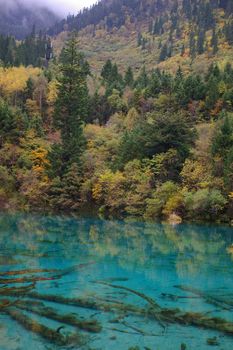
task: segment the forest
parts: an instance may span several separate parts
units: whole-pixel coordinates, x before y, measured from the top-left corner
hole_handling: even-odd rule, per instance
[[[217,63],[212,61],[204,72],[199,73],[192,69],[187,73],[180,65],[173,74],[169,69],[160,69],[155,61],[153,69],[143,64],[139,69],[127,65],[123,71],[114,59],[107,59],[102,65],[100,73],[96,75],[82,51],[79,41],[79,34],[71,33],[60,54],[47,58],[49,65],[45,62],[46,51],[53,39],[34,28],[31,34],[19,43],[11,36],[0,35],[0,180],[0,208],[6,210],[78,212],[88,208],[103,216],[138,217],[150,220],[187,221],[220,221],[230,223],[233,219],[233,69],[232,62]],[[104,17],[107,30],[124,25],[126,7],[132,23],[147,14],[147,36],[161,37],[169,22],[169,38],[159,44],[159,63],[178,53],[173,50],[174,40],[178,40],[183,21],[192,22],[188,32],[187,46],[180,45],[179,56],[189,55],[190,62],[207,51],[214,57],[225,45],[232,46],[232,1],[201,1],[201,6],[198,1],[168,2],[166,8],[163,1],[151,2],[131,1],[112,2],[113,9],[105,6],[103,1],[89,9],[85,10],[76,17],[66,19],[70,30],[81,30],[75,23],[84,28],[93,23],[92,15],[98,24]],[[148,41],[142,32],[138,30],[137,45],[142,51],[148,48]],[[220,7],[225,19],[220,25],[215,19],[215,13]],[[114,22],[113,12],[119,22]]]

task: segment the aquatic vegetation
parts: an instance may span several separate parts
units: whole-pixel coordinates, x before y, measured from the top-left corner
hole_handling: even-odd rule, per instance
[[[208,235],[200,232],[193,225],[189,231],[185,225],[177,227],[130,222],[104,221],[68,218],[46,218],[28,219],[19,217],[18,221],[20,230],[12,230],[11,240],[4,243],[8,230],[4,227],[2,239],[3,254],[14,253],[23,262],[4,266],[0,272],[0,319],[3,318],[6,331],[15,335],[20,329],[26,340],[20,339],[20,344],[22,348],[35,344],[53,349],[79,347],[83,350],[100,348],[105,350],[112,346],[112,350],[138,347],[140,350],[153,349],[169,349],[174,337],[174,350],[192,349],[199,342],[201,350],[206,350],[218,342],[224,350],[229,350],[233,334],[233,321],[232,317],[233,299],[231,288],[224,282],[229,280],[230,270],[226,268],[228,261],[231,265],[231,257],[226,253],[226,248],[231,242],[228,235],[229,229],[224,230],[209,228]],[[198,272],[202,267],[206,277],[206,264],[219,274],[221,289],[210,277],[208,286],[199,282]],[[180,269],[190,265],[195,267],[194,271],[188,268],[185,272]],[[0,339],[4,339],[3,330],[0,329]],[[166,271],[166,277],[163,281],[163,271]]]
[[[81,344],[83,340],[83,336],[75,333],[70,335],[64,335],[60,333],[60,328],[56,331],[36,321],[22,312],[22,311],[26,311],[32,314],[36,314],[43,317],[76,327],[83,330],[96,333],[101,331],[101,324],[93,319],[89,320],[79,319],[72,314],[58,314],[53,308],[46,306],[40,302],[32,302],[32,300],[21,299],[29,295],[30,296],[29,292],[36,288],[36,282],[47,281],[59,279],[65,275],[85,266],[89,264],[81,264],[64,270],[52,269],[30,269],[6,271],[0,272],[0,276],[13,276],[9,278],[0,278],[0,296],[2,297],[0,300],[0,312],[3,312],[7,314],[26,329],[41,336],[43,338],[58,345],[67,345],[73,343]],[[8,285],[17,284],[17,282],[24,285],[20,287],[8,287]],[[45,277],[37,273],[49,273],[51,277]],[[26,275],[29,277],[15,277],[15,276]],[[11,299],[5,299],[6,295]],[[33,298],[33,293],[31,295]]]
[[[93,319],[89,320],[78,318],[73,314],[60,314],[53,308],[43,302],[51,302],[59,304],[70,305],[87,309],[99,310],[103,312],[118,313],[119,317],[116,322],[129,328],[139,334],[152,336],[157,334],[151,334],[125,321],[123,316],[130,314],[137,317],[145,317],[156,322],[165,330],[171,324],[176,324],[187,325],[213,330],[233,336],[233,322],[228,321],[221,318],[208,316],[204,313],[190,312],[185,312],[179,309],[166,308],[159,305],[157,301],[143,293],[128,287],[117,285],[102,281],[95,281],[94,283],[101,284],[113,289],[119,289],[124,290],[137,296],[146,302],[145,306],[134,304],[129,304],[120,300],[114,300],[106,301],[96,295],[90,298],[78,297],[80,298],[69,298],[58,295],[47,294],[47,295],[32,291],[36,286],[36,282],[32,285],[19,288],[15,287],[7,288],[1,287],[1,294],[4,298],[0,304],[0,311],[5,313],[24,327],[24,328],[37,334],[49,341],[61,345],[67,345],[74,341],[79,342],[83,341],[83,337],[77,333],[65,336],[59,332],[63,325],[56,331],[36,321],[22,312],[25,311],[31,314],[35,314],[61,323],[61,325],[66,324],[73,326],[78,329],[96,333],[101,332],[102,326],[97,320]],[[220,302],[215,299],[211,300],[210,296],[205,296],[205,294],[190,287],[178,286],[176,287],[182,290],[189,291],[206,299],[207,303],[211,303],[220,306]],[[217,345],[217,340],[209,339],[206,341],[210,345]],[[128,331],[112,327],[111,330],[119,332],[123,332],[127,333]],[[12,278],[8,283],[14,283],[18,279]],[[45,281],[45,279],[38,277],[37,281]],[[4,299],[9,295],[12,299]],[[61,272],[56,276],[63,276]],[[19,271],[19,275],[24,273]]]
[[[27,316],[15,309],[9,308],[4,310],[6,311],[5,312],[24,327],[26,329],[35,333],[39,335],[50,342],[54,343],[58,345],[66,345],[71,344],[75,341],[76,343],[81,344],[80,339],[77,334],[73,335],[65,336],[60,333],[49,328],[39,323]]]
[[[46,307],[43,303],[37,303],[32,306],[32,302],[31,300],[28,300],[24,301],[16,302],[16,307],[26,311],[32,312],[44,317],[55,320],[59,322],[68,324],[87,331],[96,333],[101,331],[101,327],[100,323],[95,320],[87,320],[79,319],[72,314],[58,314],[55,310],[50,307]]]

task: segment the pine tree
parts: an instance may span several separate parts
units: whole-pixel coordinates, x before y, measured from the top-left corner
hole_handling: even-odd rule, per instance
[[[62,179],[58,177],[54,178],[51,185],[49,192],[49,199],[50,205],[54,208],[62,210],[77,210],[81,203],[81,196],[80,191],[82,182],[80,174],[80,170],[77,164],[73,163]]]
[[[147,74],[145,66],[143,66],[137,79],[136,84],[139,89],[144,89],[148,86],[149,80],[148,74]]]
[[[142,39],[142,43],[141,46],[142,50],[145,50],[146,49],[147,39],[143,37]]]
[[[101,72],[101,75],[104,80],[109,81],[111,78],[113,66],[111,61],[109,58],[104,65]]]
[[[211,41],[211,45],[213,49],[213,54],[216,54],[218,51],[218,37],[216,32],[216,28],[214,27]]]
[[[142,35],[139,31],[137,39],[137,45],[139,48],[142,44]]]
[[[132,87],[134,83],[134,79],[133,72],[131,67],[128,67],[128,68],[125,74],[124,81],[126,86]]]
[[[74,34],[63,51],[61,57],[60,75],[58,87],[58,95],[56,103],[54,118],[54,123],[61,133],[61,144],[56,144],[53,148],[50,154],[50,158],[52,166],[52,170],[53,176],[61,176],[69,170],[70,166],[74,163],[77,163],[80,167],[82,153],[84,149],[85,143],[83,132],[83,125],[88,113],[88,92],[86,80],[87,76],[89,73],[89,67],[82,54],[77,49],[77,42]]]
[[[198,54],[203,54],[204,52],[205,35],[205,33],[203,30],[199,30],[198,34],[197,45],[197,50]]]
[[[166,42],[162,47],[160,53],[159,60],[160,62],[166,60],[166,59],[168,56],[168,48]]]
[[[184,78],[182,70],[180,66],[179,66],[176,73],[175,78],[175,85],[176,83],[181,84],[179,83],[183,82],[183,78]]]
[[[233,191],[233,120],[231,115],[225,114],[227,115],[223,115],[223,120],[219,123],[221,123],[216,130],[216,132],[213,138],[212,149],[211,149],[213,158],[214,156],[221,160],[221,166],[217,171],[221,173],[219,175],[224,177],[225,184],[229,191]]]
[[[208,91],[206,99],[206,108],[209,109],[213,109],[219,97],[218,80],[215,76],[211,76],[208,82],[207,87]]]
[[[191,19],[192,15],[192,11],[191,0],[183,0],[183,10],[185,14],[188,19]]]
[[[159,34],[159,27],[158,18],[156,18],[156,19],[153,26],[153,34],[155,35]]]
[[[233,20],[231,20],[233,19],[229,20],[227,24],[225,25],[224,30],[225,35],[227,42],[231,45],[233,45]]]
[[[190,54],[192,61],[195,58],[196,54],[196,44],[195,33],[192,31],[190,34],[189,42]]]
[[[19,137],[20,133],[17,127],[17,121],[16,116],[13,112],[13,110],[9,107],[7,103],[1,100],[0,101],[0,147],[6,142],[17,142],[17,138]]]

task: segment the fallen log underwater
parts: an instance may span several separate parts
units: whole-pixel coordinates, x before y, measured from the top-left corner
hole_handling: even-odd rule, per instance
[[[202,328],[215,330],[229,335],[233,335],[233,323],[217,317],[208,317],[204,314],[200,313],[184,312],[179,309],[174,309],[162,308],[151,298],[142,293],[140,293],[129,288],[124,286],[113,285],[102,281],[98,281],[95,283],[99,283],[113,288],[123,289],[135,294],[148,301],[150,307],[146,313],[151,317],[156,315],[156,319],[160,321],[164,321],[168,323],[177,323],[187,325],[197,326]],[[155,304],[156,308],[153,307]]]
[[[228,321],[218,317],[213,317],[209,316],[205,313],[189,312],[185,312],[178,308],[168,308],[160,306],[155,299],[143,293],[128,287],[109,283],[105,281],[96,281],[94,282],[112,289],[117,289],[134,295],[140,298],[146,303],[145,306],[128,303],[95,295],[90,297],[65,297],[60,295],[48,294],[41,294],[35,290],[36,282],[59,278],[81,267],[87,266],[83,264],[68,269],[60,270],[37,269],[12,271],[8,273],[2,273],[2,276],[13,276],[13,278],[6,278],[0,279],[0,283],[7,281],[0,289],[0,312],[5,313],[20,324],[27,330],[31,331],[49,341],[59,345],[67,345],[74,341],[81,345],[83,338],[83,334],[79,333],[68,335],[61,334],[59,330],[66,324],[85,332],[96,333],[101,332],[102,326],[99,321],[92,319],[85,319],[81,318],[76,314],[66,314],[60,313],[46,303],[54,303],[59,304],[103,312],[112,313],[117,316],[117,323],[123,326],[130,328],[135,332],[142,335],[158,335],[149,333],[140,328],[125,322],[124,318],[129,315],[138,318],[146,318],[157,323],[165,329],[169,324],[177,324],[187,326],[192,326],[208,330],[212,330],[233,336],[233,322]],[[209,295],[190,287],[178,286],[181,290],[191,292],[195,295],[202,298],[208,303],[215,305],[220,306],[220,299],[217,299]],[[31,318],[28,314],[32,315],[34,314],[57,322],[62,325],[57,331],[49,328]],[[37,275],[28,276],[21,278],[14,276],[28,274],[31,273],[51,273],[52,275],[48,277]],[[20,287],[13,286],[8,288],[8,284],[18,283],[19,279],[24,284],[31,281],[31,284]],[[227,303],[221,304],[224,311],[226,306],[231,307]],[[112,330],[123,332],[123,330],[114,327]],[[102,328],[111,329],[107,325]]]
[[[40,336],[46,340],[55,344],[61,346],[72,344],[74,343],[79,345],[83,343],[83,338],[77,333],[76,333],[69,335],[64,335],[59,332],[48,327],[40,323],[20,312],[17,309],[13,308],[7,308],[3,311],[7,314],[25,328],[25,329],[30,331]]]
[[[51,273],[55,272],[57,273],[51,276],[43,276],[33,275],[24,277],[4,278],[0,278],[0,284],[4,285],[11,284],[20,283],[20,284],[37,282],[41,281],[45,281],[56,280],[61,278],[66,275],[76,271],[79,269],[86,267],[86,266],[94,264],[93,262],[89,262],[91,263],[81,264],[62,270],[45,270],[42,272]],[[21,275],[33,273],[32,270],[21,270],[17,271],[12,271],[10,273],[12,272],[12,275]],[[4,275],[5,277],[4,272],[0,272],[0,276]],[[24,272],[27,271],[29,272]]]
[[[175,285],[177,286],[173,286],[176,288],[186,292],[189,292],[204,299],[206,303],[211,304],[218,307],[223,308],[221,309],[229,311],[233,310],[233,300],[229,300],[213,296],[209,294],[192,287],[185,286],[181,285]]]
[[[37,314],[40,316],[44,317],[63,323],[73,326],[86,331],[96,333],[100,332],[102,328],[101,324],[97,321],[93,319],[91,320],[79,319],[72,314],[61,314],[57,313],[54,309],[50,307],[46,307],[43,303],[36,303],[33,305],[31,300],[21,301],[23,300],[16,302],[15,306],[23,310],[33,313]]]
[[[7,288],[9,287],[4,286],[0,288],[0,296],[2,295],[6,295],[19,296],[23,295],[28,292],[34,289],[35,287],[35,283],[31,283],[30,285],[19,287],[13,287]]]
[[[97,310],[105,312],[110,312],[130,315],[135,316],[145,317],[158,322],[158,319],[167,324],[178,324],[188,326],[193,326],[205,329],[213,330],[233,336],[233,322],[228,321],[218,317],[208,317],[205,313],[185,312],[178,308],[174,309],[164,308],[161,307],[160,310],[155,310],[152,306],[143,308],[132,304],[120,303],[98,302],[94,300],[86,298],[68,298],[60,296],[48,294],[47,295],[34,292],[27,293],[27,297],[38,300],[57,303],[59,304],[70,305],[88,309]],[[115,286],[116,289],[119,286]]]
[[[2,271],[0,272],[0,276],[6,276],[21,275],[35,273],[57,273],[61,270],[55,269],[24,269],[20,270],[16,270],[6,271]]]

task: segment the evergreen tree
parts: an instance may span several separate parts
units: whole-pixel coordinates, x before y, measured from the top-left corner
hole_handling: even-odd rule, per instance
[[[179,67],[176,73],[174,81],[174,91],[176,92],[182,90],[183,82],[184,78],[182,70],[180,66]]]
[[[214,27],[211,41],[211,45],[213,49],[213,54],[216,54],[218,50],[218,37],[216,32],[216,28]]]
[[[207,92],[206,105],[207,109],[213,109],[219,97],[218,80],[214,75],[212,75],[209,80],[207,86],[208,94]]]
[[[221,158],[225,158],[229,152],[229,151],[233,146],[233,119],[226,115],[221,123],[220,128],[219,127],[214,137],[212,147],[212,154],[220,156]]]
[[[137,39],[137,45],[140,47],[142,44],[142,35],[139,31]]]
[[[159,59],[160,62],[166,60],[166,59],[168,56],[168,48],[166,42],[162,47],[160,52]]]
[[[232,183],[233,177],[233,119],[231,115],[225,115],[222,121],[220,121],[220,125],[217,125],[216,132],[213,139],[212,148],[212,153],[213,157],[216,157],[222,160],[222,167],[217,170],[222,173],[218,175],[224,176],[225,184],[231,192],[233,189],[233,181]]]
[[[190,20],[192,16],[192,9],[191,0],[183,0],[183,10],[187,18]]]
[[[128,68],[125,74],[124,81],[126,86],[132,87],[134,83],[134,77],[133,72],[131,67],[128,67]]]
[[[16,116],[10,107],[9,107],[7,103],[1,100],[0,101],[0,147],[6,142],[16,142],[20,134],[19,130],[17,127],[17,121]]]
[[[148,74],[147,74],[145,66],[143,66],[143,68],[141,70],[136,82],[136,86],[140,89],[144,89],[148,86],[149,80]]]
[[[192,60],[195,58],[196,54],[196,44],[195,33],[192,31],[191,31],[189,40],[190,56]]]
[[[204,52],[205,35],[205,33],[203,30],[199,30],[198,34],[197,45],[197,50],[198,54],[203,54]]]
[[[74,163],[81,164],[81,156],[84,149],[85,143],[83,132],[83,124],[87,117],[88,111],[88,92],[86,80],[87,76],[89,73],[89,67],[82,54],[77,49],[77,42],[74,34],[63,51],[61,57],[60,75],[58,87],[58,94],[54,117],[54,123],[61,133],[61,143],[54,146],[50,154],[50,158],[52,166],[52,172],[53,176],[61,176],[69,170],[70,166]]]
[[[54,208],[62,210],[76,210],[80,206],[81,198],[80,190],[82,182],[80,174],[80,170],[77,163],[73,163],[65,174],[62,180],[58,177],[54,178],[51,185],[49,192],[49,199],[50,205]]]
[[[33,98],[33,94],[34,84],[32,78],[29,78],[26,83],[26,88],[24,90],[24,96],[25,102],[27,99],[31,99]]]
[[[146,49],[147,39],[143,37],[142,39],[141,48],[143,50],[145,50]]]
[[[226,39],[230,45],[233,45],[233,20],[231,20],[233,19],[229,20],[227,24],[225,25],[224,30],[225,35]]]
[[[156,19],[153,26],[153,34],[155,35],[159,34],[159,25],[158,18],[156,18]]]
[[[112,71],[113,66],[111,61],[109,58],[104,65],[101,72],[101,75],[104,80],[109,81],[111,79]]]

